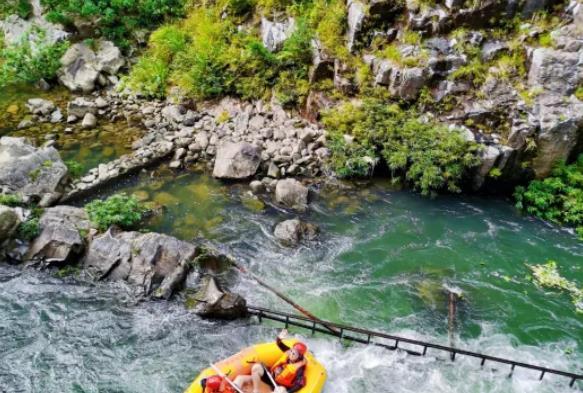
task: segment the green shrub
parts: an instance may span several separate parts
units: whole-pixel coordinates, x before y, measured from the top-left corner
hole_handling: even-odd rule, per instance
[[[578,161],[568,166],[563,162],[557,163],[549,177],[542,180],[534,180],[526,187],[517,187],[514,194],[517,208],[540,218],[557,223],[574,227],[579,235],[583,239],[583,155],[579,155]]]
[[[0,205],[4,205],[12,207],[21,206],[23,205],[22,200],[20,196],[15,194],[0,194]]]
[[[31,44],[32,35],[23,40],[19,45],[10,45],[0,50],[0,87],[12,84],[21,83],[33,83],[43,79],[49,80],[54,78],[58,69],[60,68],[60,59],[69,46],[68,42],[60,42],[53,44],[42,44],[44,32],[37,30],[38,37],[35,49]]]
[[[323,121],[332,135],[333,141],[345,134],[353,135],[360,148],[353,147],[348,152],[341,143],[332,144],[332,163],[340,163],[349,159],[351,153],[355,153],[357,162],[362,162],[363,152],[375,152],[375,156],[384,159],[395,178],[402,177],[416,189],[425,195],[445,189],[451,192],[459,192],[462,179],[468,169],[478,164],[479,160],[476,155],[478,147],[475,143],[466,141],[460,132],[435,123],[422,121],[417,113],[410,111],[404,111],[396,105],[390,105],[378,99],[366,99],[361,105],[345,104],[325,114]],[[344,168],[336,166],[342,172]]]
[[[39,219],[40,213],[35,214],[33,210],[33,214],[25,221],[19,224],[16,233],[17,238],[30,241],[37,237],[40,233],[40,228]]]
[[[347,13],[344,1],[340,0],[315,0],[313,4],[313,8],[309,15],[310,25],[315,30],[317,38],[319,39],[328,54],[336,58],[346,61],[350,55],[345,44],[345,27],[347,23]]]
[[[130,228],[137,224],[142,218],[144,210],[135,197],[121,193],[111,196],[105,200],[95,200],[84,206],[92,222],[102,231],[106,230],[112,225],[117,225],[123,228]]]
[[[122,81],[122,87],[128,87],[132,90],[138,92],[147,97],[152,98],[161,98],[165,96],[168,84],[169,71],[168,66],[165,62],[157,58],[144,56],[139,59],[136,65],[132,68],[130,76]]]
[[[40,0],[47,13],[47,18],[51,21],[59,23],[70,24],[72,20],[78,17],[89,20],[97,20],[97,33],[114,41],[123,48],[129,48],[132,33],[138,30],[153,28],[170,18],[179,17],[184,14],[185,0]]]
[[[574,94],[577,99],[581,101],[583,101],[583,86],[579,86],[576,90]]]
[[[19,16],[24,19],[27,19],[32,13],[32,7],[29,0],[3,0],[0,4],[0,19],[4,19],[8,16],[14,14]]]
[[[68,160],[64,162],[68,170],[69,176],[72,178],[79,178],[84,173],[84,169],[83,165],[82,165],[77,162],[73,160]]]

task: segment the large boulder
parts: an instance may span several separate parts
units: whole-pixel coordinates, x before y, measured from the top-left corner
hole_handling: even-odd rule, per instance
[[[297,180],[292,178],[278,180],[275,191],[275,198],[276,202],[286,207],[301,211],[305,211],[308,203],[308,188]]]
[[[194,312],[199,315],[206,318],[214,318],[230,320],[243,317],[247,315],[246,300],[240,295],[223,291],[217,281],[211,276],[208,275],[203,277],[199,290],[192,300],[194,304]]]
[[[0,244],[7,240],[11,238],[21,221],[18,213],[14,209],[4,205],[0,205]]]
[[[91,243],[84,262],[85,268],[99,280],[125,281],[134,286],[138,295],[167,299],[183,284],[190,268],[190,263],[196,256],[197,251],[194,245],[169,236],[155,233],[123,232],[117,232],[112,228],[105,233],[95,238]]]
[[[52,147],[35,148],[23,138],[3,137],[0,140],[0,187],[4,193],[19,193],[27,197],[39,198],[46,194],[53,194],[58,192],[67,174],[67,168],[61,159],[57,150]]]
[[[243,179],[255,175],[261,162],[261,149],[254,145],[244,142],[233,143],[227,142],[218,147],[214,167],[213,176],[218,178],[233,179]]]
[[[583,82],[583,52],[573,52],[561,51],[548,48],[538,48],[533,51],[528,77],[529,85],[533,88],[543,89],[547,93],[551,93],[563,95],[568,95],[574,92],[579,85]]]
[[[533,113],[529,118],[539,130],[536,138],[537,148],[537,153],[531,164],[537,177],[541,178],[549,175],[555,163],[559,160],[567,160],[575,153],[577,148],[582,149],[579,144],[583,137],[583,102],[577,100],[574,96],[566,97],[555,95],[545,95],[537,97]]]
[[[84,43],[78,43],[71,46],[61,59],[61,67],[58,73],[60,82],[70,90],[74,92],[90,93],[95,89],[99,81],[107,80],[107,76],[112,76],[116,74],[125,63],[120,50],[111,41],[99,41],[96,46],[95,50]]]
[[[45,210],[39,221],[40,233],[38,237],[33,241],[25,257],[26,260],[39,264],[44,267],[53,266],[61,266],[76,261],[82,254],[84,250],[84,238],[88,233],[92,226],[88,217],[84,209],[75,207],[62,205],[51,208]]]
[[[274,236],[283,244],[289,246],[294,246],[298,244],[303,240],[308,240],[308,241],[316,239],[318,232],[318,227],[315,225],[310,223],[306,223],[296,218],[297,219],[286,220],[277,224],[274,230]]]
[[[281,49],[284,43],[293,33],[295,29],[295,22],[293,18],[289,18],[286,22],[274,22],[262,17],[261,22],[261,35],[264,46],[271,52],[275,52]]]

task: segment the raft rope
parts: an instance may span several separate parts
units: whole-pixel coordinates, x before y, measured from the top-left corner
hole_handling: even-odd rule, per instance
[[[314,319],[260,307],[247,306],[248,313],[257,317],[260,323],[265,319],[284,323],[286,328],[291,325],[309,330],[314,334],[317,332],[337,337],[341,340],[346,340],[368,345],[373,345],[392,350],[399,350],[415,356],[425,356],[430,348],[449,353],[451,361],[455,361],[456,355],[461,355],[481,359],[480,367],[483,367],[486,361],[509,365],[510,371],[508,377],[512,377],[515,368],[519,367],[540,372],[539,380],[543,379],[546,374],[553,374],[571,379],[568,386],[573,387],[577,380],[583,380],[583,375],[512,360],[504,358],[483,354],[462,349],[384,333],[331,322],[318,319]],[[399,347],[400,342],[420,347],[421,352],[410,349]],[[393,345],[385,344],[372,339],[379,338],[394,341]],[[337,330],[337,333],[330,329]]]

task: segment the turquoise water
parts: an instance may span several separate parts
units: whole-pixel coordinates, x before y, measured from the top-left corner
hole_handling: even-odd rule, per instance
[[[201,173],[174,173],[161,169],[116,188],[165,205],[165,216],[148,221],[144,227],[190,240],[205,237],[322,318],[444,344],[448,344],[446,287],[462,290],[463,298],[458,311],[455,344],[459,347],[574,372],[583,373],[583,319],[566,294],[539,288],[530,281],[527,265],[556,259],[562,276],[583,285],[583,244],[570,232],[520,215],[506,200],[461,196],[427,199],[405,191],[390,191],[386,183],[361,184],[338,191],[333,188],[314,189],[309,211],[301,218],[321,225],[320,241],[291,249],[280,246],[271,235],[277,222],[296,215],[269,204],[249,203],[246,185],[226,185]],[[149,302],[135,305],[122,284],[89,284],[69,281],[67,285],[42,273],[5,270],[0,284],[1,348],[0,384],[15,391],[80,392],[181,392],[202,367],[255,342],[271,339],[281,326],[271,324],[260,326],[253,320],[226,323],[201,320],[184,309],[180,302]],[[358,345],[344,347],[326,336],[306,339],[331,374],[325,393],[372,392],[568,392],[583,388],[569,389],[566,380],[552,376],[539,383],[537,373],[517,369],[511,379],[507,367],[490,364],[480,370],[479,361],[459,358],[453,367],[445,355],[431,353],[425,359]],[[246,277],[237,275],[230,288],[244,295],[250,304],[288,310],[288,306]],[[32,382],[34,387],[18,391],[18,385]],[[103,197],[115,190],[103,190]]]

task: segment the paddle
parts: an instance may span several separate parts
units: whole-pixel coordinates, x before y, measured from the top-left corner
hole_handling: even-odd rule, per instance
[[[219,369],[215,365],[211,363],[210,366],[216,373],[224,379],[239,393],[245,393],[233,382]]]

